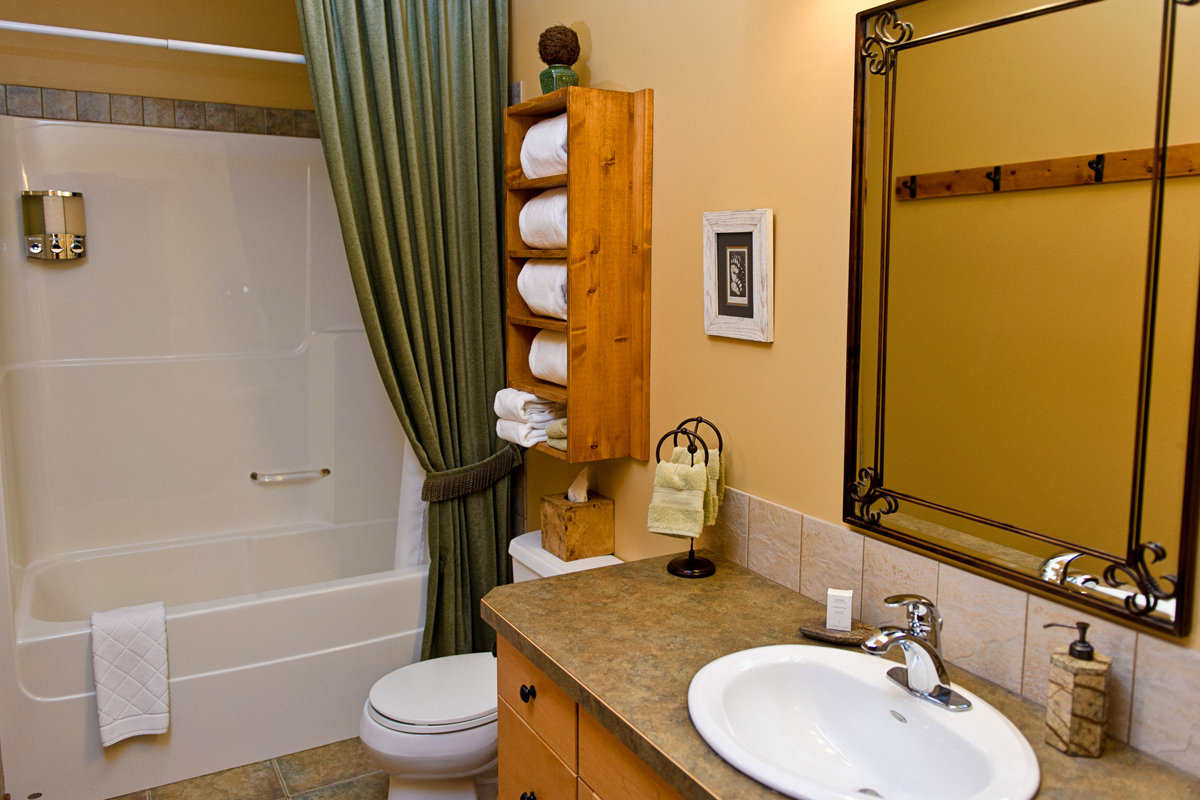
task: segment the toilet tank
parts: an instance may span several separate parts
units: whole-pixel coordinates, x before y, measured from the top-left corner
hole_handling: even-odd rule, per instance
[[[512,561],[513,581],[518,582],[624,563],[613,555],[607,555],[565,562],[545,550],[541,546],[541,531],[534,531],[518,536],[510,542],[509,551]]]

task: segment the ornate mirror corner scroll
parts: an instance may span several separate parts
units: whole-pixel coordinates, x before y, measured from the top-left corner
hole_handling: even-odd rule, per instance
[[[1164,546],[1156,542],[1138,543],[1127,563],[1115,563],[1107,567],[1104,572],[1104,581],[1109,587],[1120,588],[1128,585],[1119,577],[1120,573],[1129,578],[1141,593],[1130,593],[1124,600],[1125,608],[1135,616],[1142,617],[1156,611],[1159,601],[1176,599],[1178,593],[1179,581],[1177,574],[1166,574],[1157,579],[1150,571],[1146,556],[1150,557],[1150,564],[1159,562],[1166,558],[1167,552]],[[1164,581],[1171,585],[1168,591],[1161,586]]]
[[[883,516],[895,513],[899,507],[895,498],[883,493],[881,483],[873,467],[863,467],[858,474],[858,480],[849,484],[846,488],[847,495],[857,506],[857,516],[862,522],[874,525],[879,523]],[[880,502],[884,504],[878,510],[873,507]]]
[[[869,72],[876,75],[883,75],[890,69],[896,58],[892,48],[911,39],[915,33],[912,23],[902,21],[894,10],[884,10],[874,17],[872,24],[872,33],[864,39],[860,53],[861,57],[867,60]]]

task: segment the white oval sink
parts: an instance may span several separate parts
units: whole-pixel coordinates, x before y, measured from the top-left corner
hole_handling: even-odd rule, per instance
[[[702,737],[718,754],[737,769],[780,793],[805,800],[863,800],[866,796],[894,800],[1030,800],[1039,788],[1040,770],[1032,748],[1016,727],[993,707],[955,684],[954,689],[973,703],[968,711],[952,712],[913,696],[887,678],[885,672],[896,663],[858,652],[803,645],[779,645],[740,651],[713,661],[700,670],[689,685],[688,702],[691,719]]]

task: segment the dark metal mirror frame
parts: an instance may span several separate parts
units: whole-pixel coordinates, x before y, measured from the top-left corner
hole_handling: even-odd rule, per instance
[[[1131,506],[1127,551],[1123,561],[1112,554],[969,513],[886,488],[883,464],[889,233],[893,182],[892,148],[896,57],[903,50],[1086,5],[1104,0],[1066,0],[1012,15],[918,37],[912,25],[902,20],[897,10],[924,0],[898,0],[857,14],[852,197],[843,519],[854,526],[1022,584],[1141,626],[1183,637],[1190,631],[1198,517],[1200,513],[1200,310],[1196,329],[1177,575],[1153,576],[1148,566],[1166,557],[1162,544],[1141,541],[1150,381],[1157,306],[1157,290],[1176,11],[1179,5],[1196,5],[1200,0],[1164,0],[1147,262]],[[898,510],[900,500],[1041,541],[1109,562],[1103,574],[1106,585],[1137,590],[1125,599],[1125,608],[1087,592],[887,527],[884,518]],[[858,467],[860,342],[862,330],[863,234],[866,183],[864,171],[868,74],[884,77],[884,168],[880,278],[879,330],[873,466]],[[1174,621],[1151,615],[1160,600],[1176,600]]]

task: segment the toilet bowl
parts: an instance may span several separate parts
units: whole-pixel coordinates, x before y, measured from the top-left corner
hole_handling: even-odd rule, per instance
[[[495,800],[497,793],[497,699],[495,658],[488,652],[447,657],[416,663],[389,673],[374,684],[362,712],[359,737],[368,753],[390,776],[388,800]],[[514,578],[519,581],[622,563],[611,555],[565,563],[540,548],[540,531],[517,536],[510,545]]]

